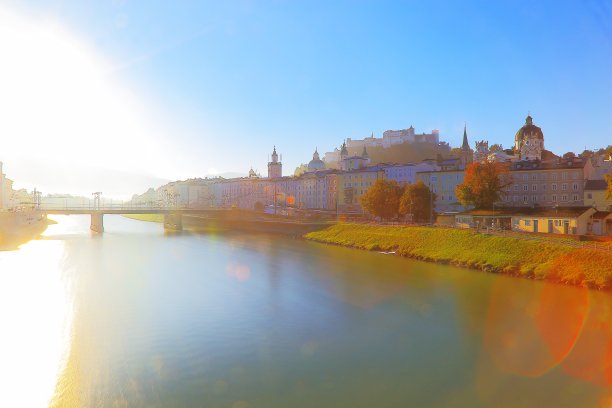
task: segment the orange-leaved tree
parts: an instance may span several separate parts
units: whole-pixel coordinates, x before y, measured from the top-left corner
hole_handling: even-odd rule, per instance
[[[403,190],[396,181],[379,179],[361,196],[361,206],[369,213],[384,220],[394,218],[398,215],[400,198],[402,195]]]
[[[499,202],[505,189],[510,183],[509,172],[507,166],[501,163],[488,161],[471,163],[466,167],[464,181],[462,184],[457,185],[455,192],[458,199],[463,206],[472,206],[476,208],[491,208],[495,202]]]
[[[607,174],[606,178],[608,182],[607,199],[612,200],[612,174],[608,175]]]
[[[415,183],[406,185],[400,201],[400,214],[405,215],[410,213],[413,220],[424,222],[429,220],[433,212],[432,204],[435,202],[435,194],[432,193],[429,187],[420,180]]]

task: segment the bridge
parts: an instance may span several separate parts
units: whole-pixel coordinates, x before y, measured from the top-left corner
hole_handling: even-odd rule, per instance
[[[183,215],[190,215],[199,216],[208,215],[231,211],[231,210],[220,208],[181,208],[159,207],[134,207],[122,206],[100,207],[72,207],[56,208],[41,206],[37,209],[43,213],[49,215],[91,215],[90,229],[101,234],[104,230],[103,216],[109,214],[123,215],[136,214],[156,214],[164,216],[164,228],[172,230],[181,230],[183,225],[182,220]]]

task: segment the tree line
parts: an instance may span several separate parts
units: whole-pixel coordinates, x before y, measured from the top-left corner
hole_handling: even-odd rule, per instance
[[[381,179],[376,181],[374,185],[363,194],[361,198],[361,205],[368,213],[383,220],[393,220],[402,217],[407,217],[412,220],[418,222],[425,222],[429,221],[433,212],[433,205],[436,195],[421,180],[413,184],[401,185],[393,180],[387,180]]]
[[[420,180],[413,184],[401,185],[395,181],[382,179],[377,181],[361,198],[361,204],[364,210],[370,214],[383,220],[393,220],[403,217],[418,222],[430,222],[433,216],[436,196],[427,185]],[[471,207],[479,209],[491,209],[495,203],[500,202],[505,190],[510,184],[509,170],[507,165],[495,162],[485,161],[470,164],[466,166],[463,184],[456,185],[455,193],[458,200],[464,207]],[[612,176],[610,182],[612,186]]]

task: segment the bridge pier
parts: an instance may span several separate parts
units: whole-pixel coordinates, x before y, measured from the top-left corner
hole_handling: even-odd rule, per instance
[[[182,224],[182,214],[179,214],[175,213],[173,214],[165,214],[164,217],[164,228],[170,230],[172,230],[181,231],[183,227]]]
[[[91,215],[91,220],[90,229],[95,232],[102,233],[104,232],[103,215],[103,213],[99,212],[92,212]]]

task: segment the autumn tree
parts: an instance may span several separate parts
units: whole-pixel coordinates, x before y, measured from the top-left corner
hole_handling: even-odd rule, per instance
[[[608,200],[612,200],[612,174],[608,175],[607,174],[606,178],[608,182],[607,198]]]
[[[399,212],[399,204],[403,190],[396,181],[390,180],[381,180],[376,181],[361,197],[361,205],[367,212],[383,220],[395,218]]]
[[[510,183],[509,173],[506,166],[496,162],[487,161],[480,163],[472,163],[467,166],[465,172],[464,182],[456,187],[456,196],[463,206],[473,206],[477,208],[491,208],[493,204],[499,201],[505,189]]]
[[[430,220],[436,195],[432,193],[429,187],[420,180],[413,184],[409,184],[404,188],[404,192],[400,200],[399,213],[403,215],[411,214],[413,220],[423,222]]]

